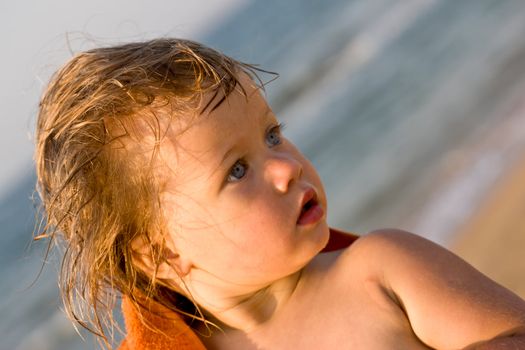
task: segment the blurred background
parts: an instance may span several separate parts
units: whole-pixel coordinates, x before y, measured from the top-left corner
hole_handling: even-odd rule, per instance
[[[3,115],[0,119],[0,320],[0,349],[94,349],[95,345],[87,333],[82,340],[62,314],[57,287],[57,256],[52,254],[39,276],[45,253],[45,243],[30,244],[35,224],[33,145],[32,135],[40,96],[51,74],[75,52],[95,46],[167,36],[185,37],[201,41],[232,56],[281,74],[266,90],[272,108],[286,125],[285,132],[313,162],[323,179],[329,199],[329,224],[361,234],[380,227],[398,227],[417,233],[451,249],[485,273],[525,297],[525,111],[525,2],[518,0],[368,0],[286,0],[110,1],[95,0],[80,2],[53,0],[42,2],[25,0],[0,3],[0,34],[2,43],[0,99]]]

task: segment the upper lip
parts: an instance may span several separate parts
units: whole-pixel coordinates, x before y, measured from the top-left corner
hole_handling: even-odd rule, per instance
[[[304,191],[299,208],[298,218],[302,215],[302,210],[306,204],[307,203],[312,200],[316,202],[317,202],[317,194],[314,188],[310,187]]]

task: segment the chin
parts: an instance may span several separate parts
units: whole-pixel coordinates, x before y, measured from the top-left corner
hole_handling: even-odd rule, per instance
[[[316,255],[328,244],[330,233],[329,227],[326,220],[322,220],[311,232],[311,238],[314,250],[314,254],[312,258]]]

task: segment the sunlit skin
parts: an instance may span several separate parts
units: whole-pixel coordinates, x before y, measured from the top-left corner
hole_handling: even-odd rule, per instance
[[[260,322],[270,317],[280,303],[290,295],[298,280],[300,271],[327,243],[329,232],[326,220],[326,198],[320,179],[310,162],[282,135],[279,123],[259,91],[248,78],[244,76],[243,83],[247,96],[238,88],[217,109],[194,118],[189,118],[171,127],[161,149],[161,157],[171,173],[162,198],[164,211],[171,234],[171,247],[177,252],[176,264],[194,298],[208,311],[219,310],[226,324],[235,327],[254,327]],[[306,225],[297,225],[306,192],[313,191],[323,214],[317,221]],[[255,296],[258,312],[244,315],[240,323],[231,314],[243,314],[245,308],[251,309],[250,296]],[[267,298],[269,307],[264,306]]]
[[[246,96],[239,89],[231,93],[217,109],[172,122],[161,144],[159,157],[166,183],[161,200],[168,230],[166,262],[160,266],[157,276],[177,290],[192,297],[223,331],[201,339],[209,349],[457,349],[482,341],[490,341],[488,349],[507,349],[510,341],[524,347],[525,303],[520,298],[490,280],[445,249],[410,233],[387,229],[365,235],[347,249],[329,253],[319,253],[328,241],[329,231],[326,220],[327,207],[326,198],[320,179],[312,165],[281,133],[278,121],[258,89],[248,77],[243,75],[240,79]],[[305,196],[315,192],[315,208],[304,224],[300,218]]]

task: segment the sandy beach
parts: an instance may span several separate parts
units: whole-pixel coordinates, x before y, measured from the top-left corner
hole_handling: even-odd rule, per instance
[[[521,158],[507,171],[500,178],[490,191],[469,220],[459,229],[456,241],[451,244],[450,248],[455,252],[488,276],[525,298],[525,162],[525,151]]]

